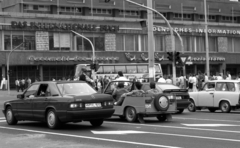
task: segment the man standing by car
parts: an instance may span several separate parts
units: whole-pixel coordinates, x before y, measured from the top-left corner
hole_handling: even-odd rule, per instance
[[[119,71],[118,74],[118,78],[114,79],[117,81],[129,81],[126,77],[125,78],[122,71]]]

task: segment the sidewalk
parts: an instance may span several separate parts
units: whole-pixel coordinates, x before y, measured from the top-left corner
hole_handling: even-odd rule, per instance
[[[17,94],[21,94],[23,92],[18,92],[15,90],[10,90],[10,94],[9,95],[7,90],[0,90],[0,97],[3,96],[17,96]]]

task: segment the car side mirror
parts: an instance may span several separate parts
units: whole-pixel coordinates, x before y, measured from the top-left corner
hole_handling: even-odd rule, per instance
[[[19,99],[23,99],[24,97],[24,95],[22,94],[18,94],[17,97]]]

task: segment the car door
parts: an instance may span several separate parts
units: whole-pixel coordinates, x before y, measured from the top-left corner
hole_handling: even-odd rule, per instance
[[[45,115],[45,110],[48,104],[48,99],[50,95],[49,86],[46,82],[45,84],[41,84],[39,87],[38,91],[35,98],[32,101],[32,111],[34,120],[40,121],[44,121]]]
[[[34,84],[32,85],[25,91],[23,95],[24,95],[24,96],[23,100],[18,102],[17,106],[17,110],[18,114],[17,115],[19,119],[31,120],[33,118],[32,109],[32,100],[36,97],[36,93],[39,87],[39,84]]]
[[[198,101],[197,99],[198,103],[197,103],[198,105],[196,106],[207,107],[212,107],[214,104],[214,100],[215,86],[215,82],[209,82],[205,84],[202,90],[198,92]]]
[[[214,94],[214,106],[217,107],[219,106],[219,102],[222,100],[229,100],[229,102],[231,105],[235,105],[238,104],[239,94],[236,90],[236,88],[234,82],[217,82],[216,85],[216,92]]]

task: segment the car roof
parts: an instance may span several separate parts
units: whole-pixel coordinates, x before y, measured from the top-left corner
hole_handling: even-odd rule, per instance
[[[46,83],[51,84],[58,84],[71,83],[87,83],[83,81],[37,81],[39,82],[34,82],[34,84],[41,84],[45,83],[46,85]]]

